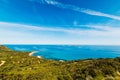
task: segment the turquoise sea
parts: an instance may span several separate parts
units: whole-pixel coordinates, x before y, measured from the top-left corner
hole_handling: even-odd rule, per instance
[[[64,60],[78,60],[82,59],[97,58],[109,58],[120,57],[120,46],[105,46],[89,45],[5,45],[8,47],[13,50],[20,51],[36,51],[36,53],[32,56],[40,56],[47,59],[51,59]]]

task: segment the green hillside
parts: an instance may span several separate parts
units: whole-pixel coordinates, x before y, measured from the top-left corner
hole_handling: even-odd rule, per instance
[[[12,51],[10,49],[2,45],[0,45],[0,51]]]
[[[120,58],[108,59],[92,59],[84,60],[68,61],[64,61],[48,60],[40,58],[35,57],[33,56],[29,56],[29,53],[31,52],[21,52],[13,51],[9,49],[4,46],[0,46],[0,80],[120,80]]]

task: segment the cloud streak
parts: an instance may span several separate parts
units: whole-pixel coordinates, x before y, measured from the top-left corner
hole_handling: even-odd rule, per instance
[[[26,25],[22,24],[12,23],[4,22],[0,22],[0,26],[2,30],[3,27],[3,29],[7,28],[5,29],[13,29],[11,28],[15,29],[15,28],[19,30],[19,29],[24,30],[40,31],[45,31],[49,32],[47,31],[54,32],[61,32],[73,34],[79,34],[77,35],[87,34],[96,35],[94,34],[95,32],[98,36],[98,34],[101,35],[105,35],[106,33],[112,33],[110,32],[114,33],[119,32],[120,34],[120,28],[116,28],[108,26],[94,25],[80,25],[78,26],[82,26],[90,28],[93,28],[91,29],[84,29],[84,30],[80,28],[67,28],[53,27],[39,26]],[[110,34],[106,34],[108,35]]]
[[[87,14],[89,15],[98,16],[109,18],[117,20],[120,20],[120,16],[117,16],[109,14],[103,13],[101,12],[88,9],[78,7],[73,5],[65,4],[58,2],[54,0],[44,0],[44,3],[45,3],[56,6],[57,7],[65,9],[69,9],[75,11]],[[42,0],[42,1],[43,1],[43,0]]]
[[[79,25],[78,24],[79,28],[68,28],[56,27],[58,26],[54,27],[55,26],[51,27],[41,26],[36,26],[21,24],[14,23],[4,22],[0,22],[0,26],[2,30],[3,27],[3,29],[7,28],[5,29],[11,29],[9,30],[13,29],[22,30],[20,31],[24,30],[22,31],[27,30],[38,31],[39,33],[39,31],[54,32],[59,32],[63,33],[64,31],[64,33],[73,34],[82,35],[83,34],[90,33],[90,34],[95,32],[99,33],[100,32],[101,33],[107,31],[105,32],[110,31],[115,29],[111,27],[111,29],[109,26],[105,26],[93,25]],[[85,27],[85,29],[80,28],[82,27]]]
[[[21,24],[13,23],[4,22],[0,22],[0,29],[1,35],[0,33],[1,39],[3,42],[4,43],[20,43],[18,42],[23,43],[44,43],[42,42],[47,43],[51,43],[52,40],[52,43],[59,43],[57,44],[62,43],[71,43],[72,40],[72,44],[76,43],[76,39],[78,44],[82,42],[86,43],[99,44],[101,43],[99,42],[106,44],[120,44],[120,35],[117,34],[120,34],[120,28],[115,28],[108,26],[92,25],[82,25],[80,26],[85,26],[93,28],[96,28],[94,29],[89,29],[85,30],[76,28],[78,29],[59,28],[50,27],[40,26],[34,26]],[[68,33],[63,35],[67,37],[64,37],[60,36],[66,41],[62,41],[60,40],[59,42],[59,38],[61,33]],[[55,37],[54,35],[52,38],[48,36],[50,36],[52,35],[48,33],[52,33],[50,32],[55,33]],[[102,29],[102,31],[100,30],[95,30],[98,29]],[[51,39],[54,38],[55,38],[55,40]],[[46,35],[47,37],[45,37]],[[75,37],[77,38],[74,38]]]
[[[39,31],[45,31],[58,32],[72,33],[78,33],[78,30],[74,29],[73,31],[73,29],[59,28],[52,27],[48,28],[50,27],[41,26],[37,27],[39,26],[33,26],[21,24],[11,23],[4,22],[0,22],[1,27],[0,25],[1,29],[2,27],[5,28],[11,28],[9,27],[14,28],[16,28],[25,29]]]

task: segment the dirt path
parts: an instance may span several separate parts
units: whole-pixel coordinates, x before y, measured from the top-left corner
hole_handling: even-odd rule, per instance
[[[0,66],[4,65],[6,61],[1,61],[1,62]]]
[[[120,77],[120,72],[118,71],[117,72],[117,73]]]

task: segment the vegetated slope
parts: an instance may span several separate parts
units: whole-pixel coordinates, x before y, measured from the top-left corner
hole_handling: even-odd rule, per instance
[[[32,56],[28,56],[29,54],[29,52],[19,52],[5,49],[0,49],[0,63],[1,65],[2,61],[6,61],[5,62],[1,67],[0,65],[0,80],[120,80],[120,58],[108,59],[92,59],[84,60],[68,61],[62,62],[64,61],[48,60],[44,59],[40,59],[36,57]],[[3,48],[3,46],[1,47]]]
[[[0,51],[12,51],[10,49],[2,45],[0,45]]]

